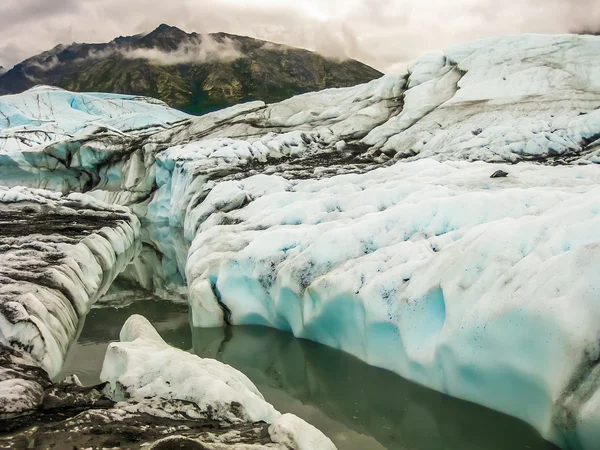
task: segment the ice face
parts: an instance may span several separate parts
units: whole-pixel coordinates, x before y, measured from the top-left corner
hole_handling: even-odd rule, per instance
[[[116,276],[129,262],[138,250],[139,220],[124,208],[101,204],[91,197],[75,193],[65,196],[51,191],[0,187],[0,219],[2,223],[0,266],[0,295],[2,302],[0,317],[0,343],[30,354],[35,362],[52,376],[60,370],[70,342],[75,338],[80,319],[86,315],[90,307],[108,288]]]
[[[49,376],[56,376],[63,365],[69,345],[76,337],[81,321],[91,306],[109,287],[120,271],[126,266],[139,250],[140,223],[126,208],[102,204],[88,196],[76,193],[65,195],[55,192],[18,187],[8,188],[0,186],[0,412],[8,417],[18,414],[27,414],[39,408],[51,383]]]
[[[374,365],[390,369],[408,378],[454,396],[485,405],[530,422],[546,436],[562,442],[562,416],[568,412],[577,415],[586,396],[569,401],[573,382],[583,377],[597,389],[594,368],[598,353],[598,282],[594,274],[600,263],[597,247],[600,204],[598,185],[600,174],[595,167],[550,167],[521,164],[513,167],[476,163],[439,163],[430,160],[401,164],[360,175],[347,175],[319,181],[301,181],[259,196],[255,188],[266,184],[252,177],[241,183],[222,183],[213,189],[202,205],[211,205],[212,197],[237,199],[237,191],[253,191],[254,201],[240,210],[214,214],[201,225],[188,255],[187,272],[194,322],[198,327],[223,323],[268,325],[347,351]],[[511,172],[507,179],[488,178],[499,167]]]
[[[131,143],[132,138],[162,130],[190,116],[171,109],[161,102],[153,99],[123,95],[94,93],[78,94],[46,86],[39,86],[21,94],[0,96],[0,176],[4,185],[19,185],[56,190],[65,192],[86,190],[92,178],[105,176],[104,183],[119,175],[108,169],[106,173],[91,175],[90,170],[101,171],[100,165],[113,152],[123,151],[123,142]],[[124,183],[136,176],[135,160],[126,167],[133,172]]]

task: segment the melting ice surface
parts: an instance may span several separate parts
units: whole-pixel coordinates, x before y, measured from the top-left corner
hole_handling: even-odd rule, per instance
[[[85,192],[100,200],[130,207],[140,220],[159,224],[157,234],[145,236],[141,257],[128,269],[128,275],[147,289],[163,289],[165,282],[186,280],[194,325],[269,325],[342,350],[429,387],[523,419],[565,449],[597,450],[600,439],[600,277],[600,172],[594,163],[600,163],[600,38],[571,36],[518,36],[468,43],[437,57],[426,56],[411,64],[407,76],[389,76],[365,85],[302,95],[274,105],[246,104],[197,118],[185,118],[162,105],[132,98],[66,93],[50,88],[37,88],[20,96],[4,96],[0,106],[0,176],[3,184]],[[510,173],[505,179],[489,179],[498,168]],[[191,247],[179,245],[179,234]]]
[[[120,328],[130,315],[143,312],[169,344],[226,363],[243,372],[254,382],[266,399],[280,411],[293,413],[313,424],[331,438],[340,450],[432,450],[503,450],[510,449],[557,450],[553,445],[541,439],[536,431],[522,422],[474,404],[452,398],[409,382],[390,372],[372,367],[345,353],[312,342],[299,339],[288,333],[263,327],[251,326],[206,329],[190,328],[187,305],[161,299],[144,298],[124,306],[92,309],[76,344],[71,348],[63,374],[76,373],[86,385],[97,383],[104,355],[109,342],[118,340]]]

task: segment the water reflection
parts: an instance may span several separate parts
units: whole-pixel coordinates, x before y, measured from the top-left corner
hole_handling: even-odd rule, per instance
[[[131,314],[144,314],[169,344],[195,353],[202,357],[215,358],[242,371],[255,383],[266,399],[282,412],[292,412],[316,426],[329,436],[341,450],[558,450],[555,446],[542,440],[536,432],[524,423],[476,405],[454,399],[413,384],[389,372],[368,366],[350,355],[307,341],[299,340],[286,333],[264,327],[237,327],[226,329],[189,329],[187,306],[142,295],[138,301],[117,308],[107,307],[91,310],[77,343],[72,346],[63,374],[77,373],[85,384],[97,384],[107,344],[118,339],[121,326]]]
[[[542,440],[537,433],[524,423],[479,406],[454,399],[411,383],[389,372],[371,367],[345,353],[307,341],[297,339],[286,333],[264,327],[237,327],[229,329],[192,329],[194,350],[199,356],[215,358],[246,373],[270,402],[281,411],[290,411],[302,416],[327,433],[341,449],[473,450],[557,449],[553,445]]]

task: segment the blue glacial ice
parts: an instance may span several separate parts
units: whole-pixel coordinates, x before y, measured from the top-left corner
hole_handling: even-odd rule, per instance
[[[347,351],[374,365],[387,368],[434,389],[493,408],[530,422],[547,437],[561,441],[559,426],[563,408],[579,409],[581,405],[569,405],[565,396],[573,380],[591,376],[600,350],[597,325],[599,281],[595,275],[599,266],[600,174],[595,166],[559,168],[526,164],[511,167],[479,163],[444,163],[427,160],[392,166],[363,174],[297,182],[261,196],[242,209],[213,215],[201,225],[188,254],[187,275],[195,326],[230,323],[269,325]],[[260,178],[220,184],[211,191],[204,204],[237,190],[257,193],[256,185],[264,186]],[[488,177],[498,167],[511,171],[510,177],[499,181]],[[227,305],[226,315],[219,304]]]

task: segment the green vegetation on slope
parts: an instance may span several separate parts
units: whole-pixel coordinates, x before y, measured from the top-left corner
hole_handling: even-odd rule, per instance
[[[130,94],[148,96],[160,99],[173,107],[197,114],[251,100],[262,100],[266,102],[277,102],[298,94],[327,88],[350,86],[370,81],[381,76],[380,72],[355,60],[335,60],[307,50],[274,44],[251,38],[219,33],[203,37],[194,33],[188,34],[174,27],[163,25],[146,36],[121,37],[107,44],[74,44],[67,47],[61,46],[25,61],[0,77],[0,92],[19,92],[38,84],[48,84],[79,92],[92,91]],[[191,43],[198,44],[203,38],[235,49],[235,57],[225,58],[214,57],[201,61],[166,64],[149,58],[131,56],[131,51],[153,49],[168,55]]]

